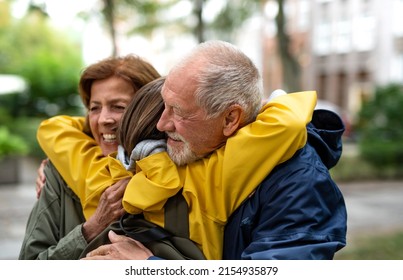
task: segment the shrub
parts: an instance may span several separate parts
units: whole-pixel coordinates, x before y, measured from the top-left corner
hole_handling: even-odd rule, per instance
[[[377,88],[373,98],[364,103],[359,115],[359,121],[357,129],[359,133],[359,139],[358,143],[362,157],[367,160],[372,164],[379,168],[385,168],[403,164],[403,123],[401,120],[401,111],[403,107],[403,85],[392,84],[388,86]]]
[[[28,153],[28,146],[22,138],[16,135],[10,133],[10,131],[4,126],[0,126],[0,159],[1,159],[7,156],[14,155],[24,155]]]

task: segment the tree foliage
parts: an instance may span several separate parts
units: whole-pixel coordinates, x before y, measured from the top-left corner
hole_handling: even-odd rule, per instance
[[[107,29],[111,39],[113,48],[112,55],[118,55],[117,47],[117,29],[118,23],[124,22],[126,26],[130,26],[126,31],[126,35],[141,34],[148,37],[155,29],[163,29],[166,31],[174,29],[180,33],[188,33],[194,35],[199,43],[211,38],[218,37],[223,40],[232,41],[235,30],[243,24],[245,20],[255,13],[261,10],[261,0],[232,0],[227,2],[214,18],[207,23],[205,19],[205,5],[218,2],[211,0],[187,0],[193,7],[190,14],[178,16],[169,11],[185,1],[181,0],[150,1],[138,0],[100,0],[102,3],[101,7],[102,20]],[[92,17],[91,13],[82,13],[82,17],[87,18]]]
[[[23,155],[27,154],[29,149],[28,146],[24,140],[20,136],[12,134],[7,127],[3,126],[0,125],[0,160],[5,157],[11,155]]]
[[[393,84],[386,86],[377,88],[373,98],[363,103],[363,106],[359,114],[359,122],[358,126],[359,138],[359,144],[362,156],[376,166],[380,168],[385,168],[391,166],[403,165],[403,124],[401,116],[401,110],[403,107],[403,85]]]
[[[225,40],[232,41],[235,31],[242,26],[242,24],[254,14],[261,10],[261,0],[234,0],[232,1],[227,1],[226,4],[212,21],[212,22],[207,24],[208,34],[213,34],[216,36]],[[208,1],[212,2],[213,0]]]
[[[81,56],[81,46],[66,32],[52,28],[45,13],[40,6],[29,9],[28,15],[21,19],[11,18],[9,1],[0,1],[0,74],[13,74],[24,78],[28,86],[27,91],[16,94],[0,95],[0,125],[2,129],[0,137],[0,154],[19,154],[28,152],[32,155],[43,158],[44,156],[36,140],[36,130],[40,121],[45,118],[57,114],[73,114],[82,113],[82,106],[77,93],[77,86],[79,77],[83,64]]]
[[[19,20],[12,21],[7,25],[2,27],[0,33],[0,74],[13,74],[21,76],[28,82],[29,90],[25,94],[14,97],[2,97],[2,105],[6,104],[14,116],[47,116],[63,112],[77,112],[77,105],[74,101],[77,96],[77,85],[82,65],[81,46],[64,33],[59,30],[52,29],[43,14],[33,11],[27,16]]]

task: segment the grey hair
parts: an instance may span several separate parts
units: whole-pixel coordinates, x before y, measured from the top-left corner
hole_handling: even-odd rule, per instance
[[[254,121],[261,107],[263,96],[263,84],[261,76],[257,68],[250,58],[232,44],[222,41],[213,40],[199,44],[177,67],[192,67],[197,66],[195,81],[196,85],[195,98],[198,105],[206,110],[208,118],[213,118],[221,114],[232,105],[237,104],[241,106],[245,113],[242,125],[249,123]]]

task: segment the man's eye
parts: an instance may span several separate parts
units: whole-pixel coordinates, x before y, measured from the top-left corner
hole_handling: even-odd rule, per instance
[[[175,108],[174,107],[173,112],[174,116],[180,118],[184,117],[183,116],[183,115],[182,111],[179,110]]]
[[[177,120],[182,120],[186,118],[180,114],[174,114],[174,118]]]

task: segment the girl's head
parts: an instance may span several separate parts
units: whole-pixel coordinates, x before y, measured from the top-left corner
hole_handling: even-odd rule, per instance
[[[165,139],[166,137],[165,133],[160,131],[155,127],[164,109],[164,104],[161,95],[162,86],[165,80],[165,76],[160,78],[155,80],[142,87],[136,94],[129,105],[127,107],[122,117],[118,132],[118,140],[126,152],[126,153],[130,154],[134,147],[143,140],[150,139],[158,140],[159,139]]]
[[[84,70],[81,76],[79,84],[79,92],[83,102],[88,111],[85,132],[92,136],[100,146],[104,155],[106,155],[117,150],[118,144],[116,133],[121,118],[124,111],[140,88],[159,77],[160,75],[153,66],[139,57],[132,55],[113,58],[108,58],[91,65]]]

